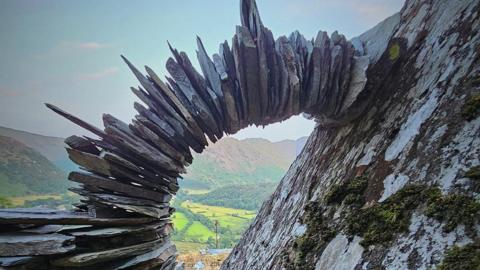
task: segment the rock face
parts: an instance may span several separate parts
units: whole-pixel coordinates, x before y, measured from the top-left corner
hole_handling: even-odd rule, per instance
[[[361,44],[371,64],[367,71],[367,82],[361,98],[371,99],[364,113],[354,121],[340,126],[332,126],[330,121],[320,121],[301,154],[292,165],[275,192],[263,205],[258,215],[221,268],[225,269],[430,269],[441,264],[444,269],[477,269],[479,254],[479,205],[475,198],[479,195],[480,113],[480,34],[479,1],[407,1],[399,14],[394,15],[359,37],[352,40],[352,44]],[[362,85],[362,79],[356,79],[353,71],[352,80]]]

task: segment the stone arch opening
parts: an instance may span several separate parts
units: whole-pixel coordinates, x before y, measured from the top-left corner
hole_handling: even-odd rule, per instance
[[[310,133],[313,129],[314,121],[297,116],[301,119],[289,119],[281,123],[271,124],[264,129],[260,127],[252,127],[242,130],[231,136],[225,136],[215,143],[208,145],[204,151],[199,154],[193,153],[194,158],[186,173],[178,182],[180,188],[172,200],[171,205],[176,210],[171,217],[175,229],[171,237],[176,246],[180,256],[179,261],[185,261],[187,268],[192,267],[195,262],[192,257],[204,248],[213,252],[227,252],[237,244],[241,236],[252,222],[264,202],[271,196],[290,167],[303,148]],[[303,127],[303,132],[288,133],[293,127]],[[218,258],[223,258],[224,254],[219,254]]]

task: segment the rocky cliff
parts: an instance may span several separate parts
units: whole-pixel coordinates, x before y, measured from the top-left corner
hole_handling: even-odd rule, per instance
[[[302,153],[293,164],[272,196],[263,205],[257,217],[221,269],[430,269],[438,266],[442,269],[478,269],[480,257],[478,224],[479,212],[480,96],[479,58],[480,54],[479,1],[443,1],[407,1],[401,11],[351,42],[362,43],[371,63],[367,71],[367,82],[361,98],[370,99],[360,117],[348,124],[338,125],[318,118],[319,124],[311,135]]]

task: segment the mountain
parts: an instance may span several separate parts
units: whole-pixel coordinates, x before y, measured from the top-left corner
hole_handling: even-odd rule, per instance
[[[0,196],[20,196],[32,194],[61,193],[65,192],[69,184],[66,178],[66,174],[40,153],[34,149],[13,138],[0,136]]]
[[[303,146],[305,138],[297,140],[286,140],[278,142],[271,142],[265,139],[256,138],[239,140],[232,137],[227,137],[207,147],[203,153],[195,155],[193,164],[188,167],[185,179],[180,181],[181,185],[186,188],[200,188],[211,189],[229,185],[239,185],[256,183],[261,182],[265,183],[270,182],[278,183],[299,152],[298,147]]]
[[[65,172],[70,172],[78,167],[69,159],[65,149],[66,144],[64,142],[64,138],[55,137],[36,134],[0,126],[0,136],[10,137],[23,144],[33,149],[42,155],[54,164]]]

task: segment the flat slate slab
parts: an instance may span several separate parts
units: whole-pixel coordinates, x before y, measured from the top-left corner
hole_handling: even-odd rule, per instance
[[[49,234],[19,233],[2,233],[0,236],[0,256],[30,256],[45,255],[62,254],[75,249],[74,237],[55,233]]]
[[[89,216],[87,213],[81,213],[65,211],[45,209],[39,209],[34,208],[30,209],[0,209],[0,224],[27,224],[44,225],[49,224],[72,225],[96,225],[100,226],[117,225],[130,225],[150,223],[156,219],[150,218],[97,218]]]

